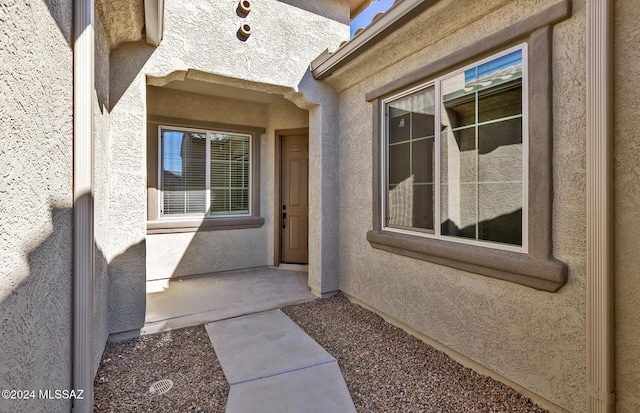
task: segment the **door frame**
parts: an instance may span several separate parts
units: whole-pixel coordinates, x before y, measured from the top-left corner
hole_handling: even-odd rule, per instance
[[[282,261],[281,245],[282,241],[281,231],[282,227],[282,213],[281,209],[282,199],[281,187],[282,167],[282,145],[283,137],[299,135],[306,135],[309,140],[309,128],[298,128],[296,129],[283,129],[275,130],[275,148],[274,195],[274,266],[277,267]]]

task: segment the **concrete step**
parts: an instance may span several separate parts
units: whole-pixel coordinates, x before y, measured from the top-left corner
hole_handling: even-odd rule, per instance
[[[226,319],[282,307],[288,305],[311,301],[316,298],[309,290],[307,283],[307,274],[303,272],[264,267],[213,274],[180,278],[172,280],[147,281],[146,310],[145,325],[140,333],[149,334]]]

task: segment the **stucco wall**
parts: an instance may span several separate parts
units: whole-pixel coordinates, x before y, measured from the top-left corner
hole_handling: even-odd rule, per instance
[[[640,257],[637,251],[638,237],[640,230],[640,120],[637,113],[640,106],[640,66],[638,62],[640,54],[640,6],[639,2],[615,1],[614,63],[615,95],[614,111],[615,155],[614,167],[615,171],[615,272],[616,390],[617,412],[635,412],[640,411],[640,330]]]
[[[0,153],[0,300],[0,389],[71,389],[72,251],[72,51],[70,46],[72,25],[72,1],[8,0],[0,8]],[[31,399],[16,401],[0,400],[0,411],[69,412],[69,401]]]
[[[139,74],[140,60],[144,61],[154,49],[145,45],[141,45],[141,54],[133,57],[118,52],[126,45],[111,52],[110,69],[110,89],[109,103],[111,107],[110,116],[109,157],[109,225],[109,241],[106,253],[109,272],[109,317],[110,333],[124,332],[141,328],[144,322],[145,298],[145,273],[146,199],[144,188],[146,183],[146,88],[143,83],[131,81]],[[122,89],[127,91],[124,95],[117,95]]]
[[[573,16],[555,27],[553,48],[554,173],[553,236],[554,256],[569,265],[568,283],[556,293],[549,293],[373,249],[366,240],[366,232],[372,228],[372,105],[366,102],[365,94],[413,70],[544,9],[556,1],[513,1],[495,0],[483,2],[467,1],[441,1],[326,80],[339,90],[340,122],[340,219],[339,230],[340,289],[369,305],[548,401],[571,411],[583,411],[585,407],[585,243],[585,144],[585,10],[584,1],[573,1]]]
[[[95,240],[94,301],[94,348],[93,358],[96,371],[109,333],[109,317],[108,310],[109,284],[108,265],[106,253],[109,243],[109,101],[109,46],[100,14],[96,12],[95,19],[95,68],[94,121],[94,232]]]
[[[330,94],[318,94],[315,100],[305,97],[324,87],[313,81],[304,81],[310,61],[327,48],[335,49],[341,41],[348,38],[348,26],[335,19],[337,15],[348,16],[348,0],[335,0],[312,4],[316,8],[326,9],[326,13],[313,13],[310,4],[267,0],[252,0],[252,12],[244,19],[236,14],[237,0],[223,0],[208,2],[165,2],[165,28],[163,41],[157,49],[140,43],[125,44],[112,52],[110,84],[112,167],[110,198],[111,218],[110,250],[113,255],[123,254],[122,265],[110,264],[110,309],[112,316],[112,333],[141,327],[144,315],[145,245],[146,202],[145,198],[146,178],[146,121],[147,111],[146,82],[186,73],[210,75],[208,81],[291,95],[290,99],[298,99],[296,104],[307,109],[333,98]],[[330,148],[337,137],[333,119],[319,117],[322,123],[333,122],[325,127],[326,134],[319,134],[320,124],[312,133],[312,139]],[[334,195],[314,198],[319,205],[310,206],[310,215],[322,213],[322,203],[336,202],[337,188],[335,183],[329,188]],[[316,231],[310,234],[310,243],[327,244],[338,236],[334,229],[333,233]],[[250,23],[253,34],[245,43],[237,38],[237,31],[242,22]],[[326,258],[315,266],[335,266],[337,260]],[[325,159],[322,169],[334,171],[330,160]],[[313,173],[314,165],[310,165],[310,176],[321,178],[321,173]],[[313,125],[313,112],[310,116]]]
[[[202,231],[195,233],[151,234],[147,236],[147,280],[168,278],[268,265],[273,265],[273,227],[274,155],[274,129],[307,127],[308,123],[308,113],[283,99],[281,103],[251,102],[185,92],[165,88],[149,87],[147,94],[149,115],[178,118],[186,120],[194,120],[264,128],[266,132],[260,139],[260,216],[265,217],[265,223],[261,228],[219,231]],[[150,131],[149,139],[157,139],[157,133]]]

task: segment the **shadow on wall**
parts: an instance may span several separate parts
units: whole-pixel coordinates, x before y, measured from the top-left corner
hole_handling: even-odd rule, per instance
[[[146,256],[146,243],[144,240],[131,246],[124,252],[113,259],[109,264],[109,298],[110,334],[138,330],[144,326],[145,308],[146,280],[144,276],[131,278],[130,274],[146,274],[145,260],[140,258]]]
[[[138,75],[155,50],[156,48],[147,44],[144,40],[138,42],[126,43],[111,51],[111,61],[110,80],[109,113],[116,106],[126,91]]]
[[[72,246],[72,209],[50,207],[52,228],[48,236],[39,244],[27,252],[29,274],[0,302],[0,389],[71,389],[72,339],[72,301],[73,291],[72,268],[73,251]],[[68,411],[70,405],[65,400],[40,400],[36,399],[26,400],[0,400],[0,411]]]
[[[320,16],[348,25],[350,21],[350,17],[348,12],[348,8],[337,2],[334,7],[327,7],[327,3],[314,0],[277,0],[283,3],[290,5]]]
[[[477,232],[480,239],[487,241],[491,241],[515,245],[522,245],[522,208],[509,213],[500,215],[494,218],[478,222],[478,224],[472,224],[460,229],[452,220],[448,219],[441,224],[441,234],[475,239]]]
[[[44,240],[26,252],[29,273],[0,301],[0,389],[71,389],[73,350],[73,209],[50,206],[51,228]],[[117,326],[120,319],[132,319],[123,315],[109,321],[105,303],[109,300],[109,314],[140,314],[138,324],[141,328],[144,322],[145,288],[144,276],[133,282],[122,283],[118,281],[128,277],[118,277],[130,267],[129,256],[138,256],[145,247],[143,242],[133,246],[109,263],[100,249],[95,247],[94,310],[94,369],[101,355],[106,339],[107,328]],[[36,398],[26,400],[0,400],[0,412],[19,411],[70,411],[69,401],[41,399]],[[116,312],[111,306],[122,305]],[[113,300],[114,294],[123,298]]]
[[[49,13],[56,23],[62,34],[66,40],[71,49],[73,46],[73,41],[72,37],[73,33],[73,12],[72,1],[63,2],[59,0],[43,0],[43,3],[47,6]]]

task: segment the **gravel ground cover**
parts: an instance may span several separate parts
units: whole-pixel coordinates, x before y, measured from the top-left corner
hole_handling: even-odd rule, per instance
[[[377,315],[351,302],[341,294],[327,299],[284,308],[285,313],[337,359],[358,412],[547,412],[510,387],[462,366],[448,356],[387,322]]]
[[[358,412],[400,412],[404,413],[431,412],[455,413],[460,412],[547,412],[510,387],[464,367],[443,353],[388,323],[375,314],[353,303],[340,294],[330,298],[284,308],[286,314],[337,359]],[[224,412],[229,387],[204,327],[198,326],[107,344],[95,381],[95,412]],[[176,384],[166,395],[151,395],[148,389],[156,380],[171,379]]]
[[[198,326],[141,337],[117,343],[107,343],[94,383],[94,412],[208,412],[224,412],[229,387],[204,327]],[[148,392],[151,385],[160,379],[171,379],[174,383],[174,387],[163,395],[154,395]]]

